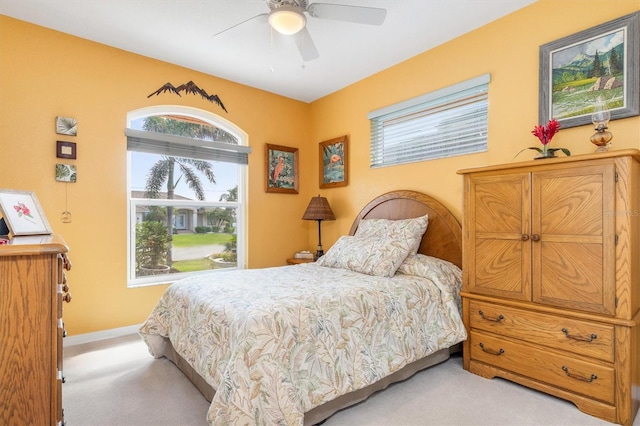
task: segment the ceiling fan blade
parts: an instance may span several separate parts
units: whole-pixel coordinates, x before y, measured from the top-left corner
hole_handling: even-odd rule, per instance
[[[387,9],[344,5],[320,3],[313,3],[308,6],[307,10],[310,16],[322,19],[327,19],[357,23],[372,25],[380,25],[385,21]]]
[[[235,28],[243,24],[256,19],[260,18],[260,20],[265,22],[266,23],[268,19],[268,13],[264,13],[252,17],[240,22],[240,23],[234,25],[214,34],[212,37],[214,37],[218,36]]]
[[[306,27],[297,33],[293,35],[294,40],[299,51],[304,61],[310,61],[318,58],[319,54],[315,45]]]

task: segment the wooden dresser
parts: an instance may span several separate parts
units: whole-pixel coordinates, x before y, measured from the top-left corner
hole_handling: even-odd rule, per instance
[[[8,245],[0,245],[0,425],[64,425],[61,390],[64,379],[62,371],[62,339],[65,332],[62,320],[62,303],[71,301],[64,271],[72,268],[67,256],[68,248],[60,236],[15,236]]]
[[[464,179],[463,264],[463,318],[470,336],[464,344],[464,368],[485,378],[501,377],[573,402],[580,410],[610,422],[631,425],[640,403],[640,151],[631,149],[603,153],[521,162],[458,171]]]

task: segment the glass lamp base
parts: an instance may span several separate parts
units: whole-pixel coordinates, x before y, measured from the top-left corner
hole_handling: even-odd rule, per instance
[[[608,151],[608,145],[613,137],[611,132],[608,131],[606,127],[601,129],[599,127],[596,132],[590,138],[591,143],[592,143],[598,147],[595,152],[604,152]]]

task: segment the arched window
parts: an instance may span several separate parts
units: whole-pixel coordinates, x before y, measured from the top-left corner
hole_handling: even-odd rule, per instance
[[[249,149],[246,133],[228,121],[207,111],[182,106],[158,106],[131,111],[127,114],[128,184],[128,286],[137,286],[172,282],[187,275],[219,269],[244,268],[245,262],[246,171]]]

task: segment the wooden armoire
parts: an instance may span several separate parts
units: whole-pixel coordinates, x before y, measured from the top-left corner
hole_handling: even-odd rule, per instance
[[[520,162],[461,170],[464,184],[463,255],[463,318],[470,336],[464,344],[464,368],[485,378],[501,377],[573,402],[580,410],[611,422],[631,426],[640,404],[640,150],[628,149],[601,153]]]
[[[64,326],[62,319],[62,304],[71,300],[65,274],[71,267],[67,254],[68,249],[63,239],[55,235],[14,237],[9,244],[0,245],[0,425],[64,425],[62,405],[62,384],[64,380],[62,365]]]

